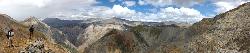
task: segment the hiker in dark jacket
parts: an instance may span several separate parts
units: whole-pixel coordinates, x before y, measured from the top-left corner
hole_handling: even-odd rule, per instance
[[[8,32],[7,36],[8,40],[9,47],[14,47],[12,43],[12,38],[14,35],[14,29],[10,29]]]
[[[34,26],[32,25],[29,30],[30,31],[30,35],[29,39],[31,39],[31,37],[33,34],[34,30]]]

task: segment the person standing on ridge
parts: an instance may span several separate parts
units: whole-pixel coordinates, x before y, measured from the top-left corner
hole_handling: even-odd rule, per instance
[[[12,38],[14,35],[14,29],[10,29],[8,32],[7,36],[8,40],[8,42],[9,46],[7,47],[14,47],[13,43],[12,45],[13,41],[12,43]]]
[[[34,30],[34,26],[32,24],[30,28],[29,27],[30,35],[29,39],[31,39],[33,35]]]

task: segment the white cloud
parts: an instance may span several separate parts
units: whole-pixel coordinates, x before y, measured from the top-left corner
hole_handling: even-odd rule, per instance
[[[126,4],[126,6],[133,6],[137,3],[134,1],[124,1],[124,4]]]
[[[196,10],[195,9],[182,7],[183,8],[172,8],[174,7],[162,8],[159,12],[149,13],[141,12],[137,12],[134,10],[129,9],[128,7],[124,7],[120,5],[115,5],[111,8],[104,6],[91,6],[96,3],[98,3],[94,0],[41,0],[41,2],[25,0],[18,1],[10,0],[2,0],[4,1],[0,1],[0,12],[4,12],[17,19],[21,19],[21,21],[24,17],[33,16],[46,18],[47,17],[54,17],[64,19],[79,19],[98,18],[111,18],[114,16],[121,17],[119,18],[124,18],[129,20],[140,21],[150,21],[155,22],[168,21],[187,22],[195,22],[200,20],[205,17],[198,11]],[[143,5],[150,4],[145,2],[147,1],[141,1],[141,4],[139,2],[138,4]],[[158,2],[158,0],[154,2],[158,3],[165,3],[162,1],[163,2]],[[23,2],[22,4],[22,1],[30,1],[28,2]],[[170,0],[168,0],[168,2],[173,2]],[[161,5],[159,4],[154,4],[157,5]],[[164,4],[163,6],[166,5],[168,4]]]
[[[230,10],[237,7],[242,4],[250,1],[250,0],[224,0],[226,1],[222,0],[218,0],[220,1],[213,1],[216,3],[214,3],[217,8],[215,11],[215,12],[220,13],[222,13]]]
[[[148,4],[152,5],[156,7],[164,7],[168,5],[174,5],[184,7],[189,7],[194,5],[197,4],[205,2],[205,0],[142,0],[144,1],[140,0],[139,1],[140,6],[141,5],[145,5]]]
[[[119,5],[115,5],[111,8],[103,6],[98,6],[86,8],[83,8],[76,11],[77,13],[64,12],[68,14],[62,14],[64,15],[68,15],[66,16],[62,16],[61,17],[62,13],[58,13],[58,16],[54,16],[56,17],[60,17],[62,19],[69,19],[67,18],[76,19],[81,19],[96,18],[112,18],[114,16],[124,17],[129,16],[136,14],[135,10],[131,10],[126,7],[123,7]]]
[[[198,10],[187,8],[183,8],[185,7],[180,8],[166,7],[168,8],[164,8],[159,11],[161,12],[155,13],[143,13],[139,12],[135,15],[130,17],[127,17],[126,19],[138,21],[142,21],[153,22],[158,22],[171,21],[182,22],[186,22],[193,23],[199,21],[203,18],[205,18],[205,16],[203,16]]]
[[[164,20],[168,20],[169,18],[169,21],[173,21],[186,22],[192,22],[193,23],[199,21],[203,18],[205,18],[205,16],[204,16],[197,10],[190,8],[183,8],[185,7],[177,8],[169,7],[161,10],[162,12],[160,14],[166,15],[162,18],[167,18]]]
[[[6,6],[12,6],[16,5],[23,6],[29,6],[42,7],[46,6],[46,3],[47,5],[50,1],[51,3],[51,0],[2,0],[1,2],[0,0],[1,5]]]
[[[173,1],[171,0],[143,0],[146,2],[144,3],[150,4],[157,7],[162,7],[168,5],[172,5]]]
[[[158,12],[154,13],[147,13],[137,12],[126,7],[123,7],[119,5],[115,5],[111,8],[110,8],[103,6],[95,6],[97,7],[88,8],[86,8],[91,10],[88,10],[84,9],[77,11],[81,13],[75,13],[75,14],[73,13],[65,17],[68,17],[63,19],[80,19],[97,18],[113,18],[111,17],[115,16],[119,18],[122,18],[133,21],[139,21],[154,22],[158,22],[171,21],[182,22],[186,22],[193,23],[199,21],[203,18],[205,18],[205,16],[204,16],[197,10],[190,8],[180,7],[182,8],[175,8],[171,7],[163,8]]]
[[[123,7],[119,5],[114,5],[112,9],[113,10],[115,14],[122,15],[135,14],[135,11],[133,10],[128,9],[127,7]]]
[[[94,5],[92,4],[98,3],[94,0],[1,0],[0,3],[0,12],[7,14],[18,20],[23,20],[24,17],[32,16],[39,17],[43,17],[43,18],[47,17],[53,13],[65,11],[71,10],[71,9],[84,7]]]
[[[53,17],[60,18],[60,19],[73,20],[83,20],[91,18],[109,18],[106,16],[113,16],[113,12],[111,8],[103,6],[91,6],[93,7],[83,8],[77,9],[67,12],[66,11],[62,12],[55,13],[51,16]],[[57,15],[54,15],[55,14]]]
[[[145,1],[139,0],[138,3],[140,5],[145,5]]]

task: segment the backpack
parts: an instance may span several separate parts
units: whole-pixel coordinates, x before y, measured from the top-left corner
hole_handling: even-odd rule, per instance
[[[32,27],[28,30],[31,32],[35,31],[34,30],[34,28]]]
[[[14,36],[14,32],[10,31],[8,31],[8,35],[7,33],[8,37],[13,37]]]

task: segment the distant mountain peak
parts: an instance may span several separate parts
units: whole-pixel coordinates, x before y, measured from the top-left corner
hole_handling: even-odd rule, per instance
[[[42,21],[58,21],[59,20],[60,21],[62,19],[56,18],[46,18]]]
[[[33,16],[31,16],[24,20],[25,21],[29,21],[32,22],[30,21],[34,22],[38,22],[39,20],[39,19]]]
[[[37,18],[33,16],[31,16],[29,17],[23,21],[21,23],[26,26],[36,25],[34,26],[36,27],[48,28],[50,27],[46,24],[42,22]]]

